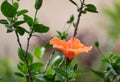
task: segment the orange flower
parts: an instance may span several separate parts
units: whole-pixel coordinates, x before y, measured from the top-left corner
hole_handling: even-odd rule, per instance
[[[88,47],[81,43],[77,38],[73,37],[71,37],[71,39],[67,41],[59,39],[59,38],[56,37],[50,40],[50,44],[54,45],[53,46],[53,48],[55,48],[61,51],[65,56],[67,58],[70,60],[71,60],[76,56],[81,53],[83,53],[87,52],[92,49],[92,46],[90,46]]]

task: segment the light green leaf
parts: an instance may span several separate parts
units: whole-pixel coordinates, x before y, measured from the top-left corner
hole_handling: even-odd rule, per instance
[[[41,59],[45,51],[45,48],[44,47],[36,46],[36,48],[34,50],[34,54],[36,58]]]
[[[24,13],[28,13],[28,10],[24,9],[22,10],[21,10],[17,12],[17,16],[20,16],[26,14]]]

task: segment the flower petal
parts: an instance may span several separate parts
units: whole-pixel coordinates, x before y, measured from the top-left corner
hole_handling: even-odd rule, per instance
[[[64,50],[68,48],[67,42],[64,40],[59,39],[59,38],[56,37],[50,40],[50,44],[52,44],[54,48],[55,48],[63,52],[66,51]]]

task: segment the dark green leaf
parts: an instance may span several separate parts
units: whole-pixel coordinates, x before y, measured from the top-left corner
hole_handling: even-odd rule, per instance
[[[23,15],[29,11],[25,9],[23,10],[21,10],[17,12],[17,16]]]
[[[74,67],[74,71],[76,71],[78,67],[78,64],[75,64]]]
[[[45,48],[44,47],[36,46],[36,48],[34,50],[34,55],[39,59],[41,59],[45,51]]]
[[[18,2],[14,2],[16,3],[13,3],[14,8],[17,10],[19,7],[19,6]]]
[[[7,29],[7,33],[10,33],[14,31],[11,29]]]
[[[0,22],[2,24],[8,24],[8,21],[4,19],[1,19]]]
[[[45,33],[49,31],[49,27],[45,26],[42,24],[35,24],[33,28],[34,32]]]
[[[48,74],[43,77],[48,81],[53,81],[54,79],[54,75],[50,74]]]
[[[78,7],[77,3],[72,0],[68,0],[77,7]]]
[[[72,15],[69,20],[69,21],[66,22],[68,23],[72,23],[74,20],[74,15]]]
[[[31,73],[32,72],[40,72],[38,71],[42,70],[43,64],[39,62],[34,62],[36,63],[32,63],[30,66]]]
[[[35,3],[35,9],[38,10],[41,8],[43,0],[36,0]]]
[[[94,43],[97,48],[99,47],[99,43],[100,42],[96,41]]]
[[[17,72],[15,72],[15,76],[16,75],[19,77],[23,77],[25,76],[21,73]]]
[[[66,78],[68,78],[68,76],[66,72],[60,68],[54,68],[55,72],[65,77]]]
[[[93,4],[87,4],[85,10],[89,12],[98,13],[97,9],[96,8]]]
[[[9,3],[6,1],[4,1],[1,5],[1,10],[3,15],[9,18],[11,18],[15,17],[15,16],[17,12],[15,8]]]
[[[92,72],[101,78],[104,78],[104,74],[101,72],[91,69]]]
[[[14,23],[14,26],[18,26],[26,22],[24,21],[18,21]]]
[[[32,26],[33,24],[33,20],[30,16],[26,15],[24,15],[24,21],[26,21],[29,26]]]
[[[21,27],[17,27],[16,29],[17,31],[21,36],[24,35],[24,34],[26,31],[27,30]]]
[[[45,44],[45,48],[49,48],[53,46],[48,42]]]

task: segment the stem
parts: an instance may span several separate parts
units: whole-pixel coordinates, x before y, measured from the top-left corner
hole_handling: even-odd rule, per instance
[[[66,77],[66,82],[68,82],[68,78],[67,71],[68,64],[67,63],[67,59],[65,59],[66,67],[66,75],[67,79]]]
[[[19,37],[19,36],[16,30],[15,29],[16,38],[17,36],[17,41],[19,46],[22,51],[23,55],[25,59],[26,64],[28,71],[29,76],[27,76],[27,80],[30,82],[33,82],[32,76],[30,70],[28,61],[27,54],[26,56],[27,52],[25,55],[22,47]]]
[[[85,0],[83,0],[81,3],[81,7],[79,9],[80,11],[78,15],[77,21],[74,27],[75,27],[73,36],[75,37],[76,36],[79,24],[82,13],[82,11]]]
[[[63,65],[65,58],[63,56],[63,59],[59,65],[58,67],[61,67]],[[55,73],[53,74],[54,80],[57,73],[55,72]]]
[[[14,2],[14,0],[12,0],[12,5]]]
[[[111,81],[112,82],[114,82],[114,79],[117,77],[115,76],[114,75]]]
[[[105,58],[104,54],[102,52],[98,46],[97,48],[98,50],[101,55]]]
[[[32,29],[27,40],[27,46],[25,55],[26,65],[28,69],[29,77],[29,81],[32,82],[33,82],[32,74],[31,73],[28,60],[28,52],[30,43],[30,39],[31,39],[33,33],[33,29]],[[34,22],[37,15],[37,10],[36,10],[34,18]],[[32,27],[33,27],[33,26],[32,25]]]
[[[48,60],[43,72],[44,73],[46,73],[47,70],[49,65],[50,65],[50,63],[55,53],[55,49],[54,49]]]

